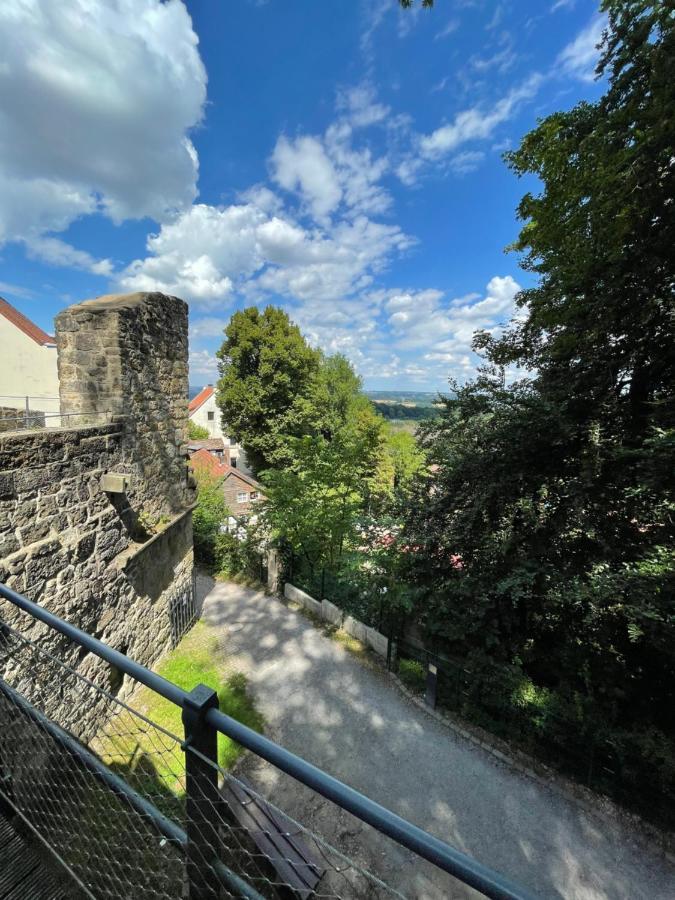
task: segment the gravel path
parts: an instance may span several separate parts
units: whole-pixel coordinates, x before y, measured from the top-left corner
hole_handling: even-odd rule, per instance
[[[568,799],[517,772],[437,722],[407,700],[383,671],[362,661],[275,598],[238,585],[199,578],[204,620],[219,630],[221,645],[233,669],[244,671],[268,724],[267,733],[277,742],[466,853],[506,875],[541,898],[585,900],[674,900],[675,870],[661,854],[623,824],[594,817]],[[247,775],[274,803],[362,863],[407,897],[431,900],[479,896],[360,823],[250,754],[243,765]]]

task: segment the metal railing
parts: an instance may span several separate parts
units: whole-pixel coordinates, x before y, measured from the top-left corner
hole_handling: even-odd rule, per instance
[[[184,740],[179,739],[66,665],[26,636],[5,624],[0,650],[0,666],[4,665],[5,681],[0,680],[0,714],[12,710],[0,733],[0,776],[12,775],[7,793],[29,798],[15,807],[42,836],[88,896],[128,896],[132,886],[136,896],[179,897],[176,887],[186,878],[190,898],[229,896],[258,898],[296,895],[293,880],[280,873],[284,864],[298,873],[298,863],[282,857],[281,865],[270,867],[271,855],[252,844],[250,832],[238,825],[223,797],[222,781],[237,780],[218,764],[220,735],[229,738],[417,856],[491,898],[527,898],[529,894],[499,874],[414,825],[218,709],[218,694],[201,684],[188,692],[0,583],[0,597],[43,625],[42,634],[60,635],[79,649],[79,660],[89,654],[181,710]],[[400,893],[276,809],[274,816],[315,849],[326,876],[310,893],[313,897],[402,897]],[[91,776],[85,787],[77,780],[76,814],[80,822],[92,820],[92,832],[103,832],[106,847],[119,845],[126,868],[101,857],[100,844],[86,831],[73,860],[70,837],[63,835],[64,814],[59,806],[72,798],[58,788],[64,780],[71,790],[77,775],[60,776],[58,766],[44,764],[48,777],[36,780],[30,749],[44,741],[48,735],[51,747],[36,754],[42,763],[55,752],[64,756],[64,771],[73,766]],[[114,724],[87,736],[83,713],[91,703],[106,704],[104,720]],[[116,816],[134,816],[134,830],[143,837],[125,845],[120,827],[111,828]],[[128,739],[132,734],[137,748],[153,746],[154,768],[141,759],[129,764]],[[58,680],[44,677],[47,660],[58,667]],[[59,680],[58,693],[51,695],[46,684]],[[52,714],[57,707],[64,721],[57,725]],[[107,811],[105,824],[99,820],[101,803]],[[122,742],[125,747],[124,766],[119,762]],[[161,835],[160,845],[153,841],[152,833]],[[38,820],[51,816],[47,825]]]

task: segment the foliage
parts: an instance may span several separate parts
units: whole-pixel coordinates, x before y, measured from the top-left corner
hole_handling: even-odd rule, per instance
[[[433,406],[426,406],[376,400],[371,400],[377,412],[386,419],[407,420],[423,420],[434,418],[438,413],[437,407]]]
[[[402,682],[410,689],[416,692],[424,691],[426,679],[426,674],[423,664],[416,660],[406,659],[400,659],[398,666],[398,675]]]
[[[222,486],[222,479],[215,476],[203,467],[195,467],[194,474],[197,484],[197,505],[193,512],[193,528],[195,556],[198,562],[210,566],[216,564],[216,548],[221,526],[228,520],[229,512],[224,496]]]
[[[214,552],[216,570],[220,575],[231,577],[240,575],[255,580],[260,579],[262,557],[265,550],[265,544],[263,531],[257,522],[249,522],[237,528],[237,533],[221,533],[216,537]]]
[[[506,159],[517,174],[538,176],[540,194],[526,193],[518,209],[524,225],[515,247],[539,281],[516,298],[522,312],[502,336],[479,334],[475,342],[489,362],[478,378],[445,401],[440,418],[423,425],[421,441],[437,474],[420,483],[409,507],[406,529],[408,577],[428,589],[416,612],[421,622],[451,650],[462,654],[471,649],[522,667],[537,685],[591,701],[608,722],[639,723],[675,732],[675,557],[673,553],[675,494],[675,390],[674,203],[675,25],[665,3],[605,1],[609,19],[598,72],[608,75],[607,93],[595,104],[584,103],[544,119]],[[519,367],[530,375],[507,386],[504,367]]]
[[[220,375],[217,387],[217,402],[233,438],[243,446],[250,466],[256,474],[264,469],[288,464],[291,460],[289,443],[292,439],[316,433],[323,423],[322,409],[326,406],[318,401],[323,386],[320,375],[321,354],[309,346],[298,329],[281,309],[269,306],[262,312],[255,307],[236,312],[232,317],[225,331],[226,339],[218,352]]]
[[[360,460],[364,449],[357,432],[344,429],[329,441],[323,437],[307,437],[295,440],[293,444],[294,464],[283,469],[266,471],[261,475],[268,499],[263,508],[263,517],[275,538],[286,541],[305,562],[311,571],[325,567],[335,567],[345,548],[345,544],[352,534],[357,515],[363,504],[363,483],[360,477]]]
[[[392,462],[394,474],[394,488],[401,492],[406,492],[411,489],[426,470],[426,458],[424,452],[415,439],[409,432],[388,428],[386,437],[388,453]]]
[[[188,437],[190,441],[206,440],[211,437],[207,428],[199,425],[192,420],[188,420]]]

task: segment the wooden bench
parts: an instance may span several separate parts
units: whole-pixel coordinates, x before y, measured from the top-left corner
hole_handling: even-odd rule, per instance
[[[287,888],[278,891],[280,895],[307,900],[314,896],[318,884],[327,869],[316,862],[301,835],[301,831],[288,818],[271,807],[269,803],[257,796],[251,784],[243,776],[236,780],[227,778],[221,789],[221,794],[233,819],[246,830],[252,841],[264,856],[277,877]]]

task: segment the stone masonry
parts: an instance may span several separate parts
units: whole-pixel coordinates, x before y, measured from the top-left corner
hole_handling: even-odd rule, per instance
[[[187,466],[187,308],[182,301],[156,293],[100,298],[65,310],[56,320],[62,410],[85,412],[92,423],[70,428],[0,433],[0,581],[147,666],[176,638],[172,610],[190,601],[192,584],[192,508],[194,493]],[[40,636],[40,646],[58,648],[58,657],[113,693],[124,693],[127,686],[101,661],[51,633],[1,600],[0,618],[30,637]],[[102,475],[124,472],[129,484],[124,494],[106,493],[101,484]],[[96,711],[82,710],[80,733],[96,726]]]

